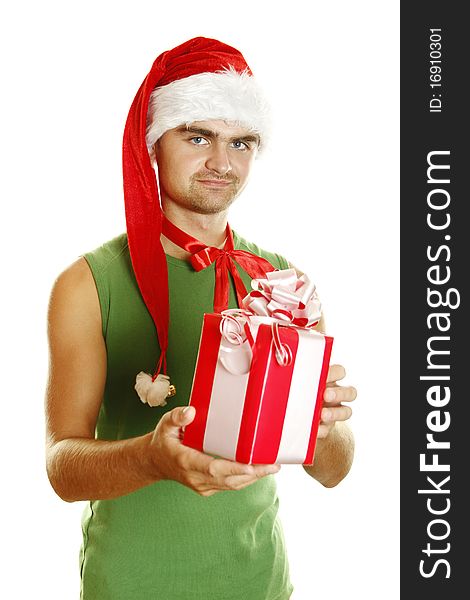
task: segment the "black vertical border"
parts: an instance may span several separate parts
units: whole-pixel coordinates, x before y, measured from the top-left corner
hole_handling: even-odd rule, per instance
[[[469,91],[470,27],[464,16],[465,3],[429,1],[401,2],[400,103],[401,125],[401,200],[400,204],[401,232],[400,266],[401,270],[401,448],[400,457],[401,477],[400,580],[401,598],[456,599],[468,596],[467,578],[470,574],[468,563],[467,536],[470,508],[466,493],[467,484],[470,480],[470,421],[469,417],[470,387],[465,374],[470,371],[470,349],[468,345],[468,280],[470,276],[470,220],[466,216],[470,203],[467,179],[470,167]],[[435,434],[435,439],[450,442],[450,449],[438,450],[439,462],[450,464],[450,472],[421,472],[419,455],[428,452],[428,463],[434,451],[426,449],[429,413],[436,409],[427,402],[427,390],[432,385],[448,385],[451,396],[448,405],[439,408],[443,423],[446,410],[451,418],[449,429]],[[430,84],[430,28],[442,30],[442,87],[431,89]],[[428,152],[450,150],[450,156],[437,158],[435,162],[450,164],[450,184],[435,185],[427,182]],[[448,371],[427,369],[428,339],[435,335],[450,336],[450,341],[434,342],[451,353],[440,357],[440,364],[451,364]],[[427,299],[427,287],[441,290],[444,295],[448,288],[459,290],[460,306],[454,309],[444,307],[430,308]],[[427,196],[432,187],[447,189],[451,199],[448,209],[439,212],[429,209]],[[451,274],[448,284],[432,285],[428,279],[428,268],[438,263],[443,276],[447,265]],[[432,312],[448,313],[451,324],[448,332],[438,332],[435,319],[428,328],[427,317]],[[435,212],[436,221],[448,212],[452,221],[447,229],[439,231],[430,229],[426,220],[429,212]],[[450,493],[418,494],[419,489],[434,489],[427,476],[438,485],[449,475],[451,479],[440,488]],[[448,374],[451,381],[433,382],[420,380],[420,375]],[[441,94],[442,111],[432,113],[429,106],[433,93]],[[430,261],[426,252],[430,246],[432,256],[436,256],[439,246],[449,246],[450,258],[444,248],[435,261]],[[428,535],[444,536],[448,530],[446,524],[430,522],[440,518],[448,523],[450,534],[441,540],[434,540]],[[450,509],[444,515],[432,515],[427,508],[428,498],[434,510]],[[420,561],[424,561],[422,568],[430,577],[420,574]],[[428,556],[424,551],[429,543],[433,552]],[[449,563],[438,563],[441,558]]]

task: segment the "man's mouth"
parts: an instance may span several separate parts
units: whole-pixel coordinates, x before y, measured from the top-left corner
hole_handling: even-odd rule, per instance
[[[232,181],[223,180],[205,179],[198,179],[199,182],[205,185],[213,187],[222,187],[227,186],[233,183]]]

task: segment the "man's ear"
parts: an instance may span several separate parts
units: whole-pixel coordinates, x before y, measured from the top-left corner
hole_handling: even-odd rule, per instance
[[[150,155],[150,158],[152,162],[157,160],[157,142],[155,142],[152,147]]]
[[[155,142],[149,151],[149,156],[152,164],[153,166],[156,161],[157,163],[158,150],[159,146],[158,144],[159,140],[156,141],[158,142]]]

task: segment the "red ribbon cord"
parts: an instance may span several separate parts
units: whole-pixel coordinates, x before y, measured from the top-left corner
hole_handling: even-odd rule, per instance
[[[162,227],[162,233],[171,241],[191,254],[190,262],[195,270],[200,271],[215,262],[214,312],[219,313],[228,308],[229,296],[229,279],[228,275],[229,270],[234,280],[238,306],[242,306],[242,301],[248,293],[235,264],[237,262],[251,278],[266,278],[266,273],[277,269],[269,261],[247,251],[235,250],[232,231],[228,223],[226,229],[226,239],[223,249],[206,245],[188,234],[173,224],[163,214]]]

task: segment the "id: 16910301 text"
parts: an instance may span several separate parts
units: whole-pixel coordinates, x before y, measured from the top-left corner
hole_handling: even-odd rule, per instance
[[[432,113],[440,113],[442,110],[442,39],[440,28],[433,29],[430,29],[429,38],[429,77],[432,94],[429,104],[429,111]]]

